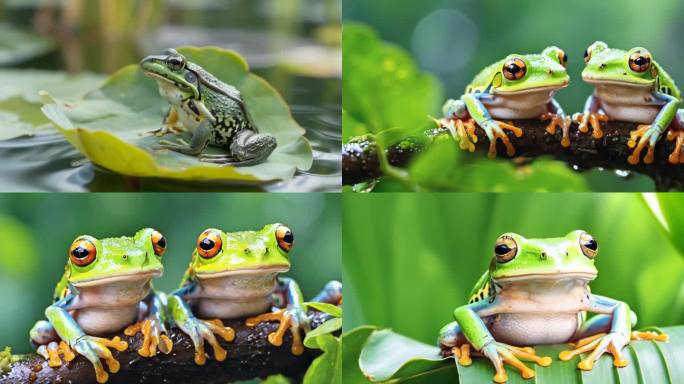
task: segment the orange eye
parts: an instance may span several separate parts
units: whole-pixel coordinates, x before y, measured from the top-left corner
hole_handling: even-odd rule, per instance
[[[566,53],[562,50],[559,49],[558,52],[558,57],[560,64],[566,67],[567,61],[568,61],[568,57]]]
[[[645,50],[640,49],[633,52],[629,57],[629,66],[631,70],[642,73],[648,70],[650,66],[651,62],[651,56],[649,52]]]
[[[207,258],[211,258],[215,256],[219,253],[222,248],[222,242],[220,234],[214,230],[205,230],[199,237],[197,243],[197,250],[200,256]]]
[[[69,249],[69,253],[70,259],[75,265],[80,266],[86,266],[90,264],[95,260],[97,251],[95,245],[89,239],[81,238],[74,241]]]
[[[595,259],[598,249],[598,245],[596,240],[588,233],[585,232],[580,235],[579,243],[580,241],[580,247],[582,251],[585,256],[591,259]]]
[[[165,237],[159,232],[155,230],[154,230],[151,236],[154,251],[156,255],[161,256],[163,255],[166,249],[167,243]]]
[[[502,70],[505,77],[509,80],[517,80],[521,78],[525,75],[526,71],[526,65],[524,61],[518,58],[514,58],[505,62]]]
[[[591,58],[592,52],[592,51],[591,47],[589,47],[585,50],[584,55],[584,60],[585,64],[588,63]]]
[[[290,251],[293,245],[294,241],[294,236],[292,231],[288,227],[280,225],[276,230],[276,239],[279,246],[282,249],[286,252]]]
[[[513,259],[517,254],[518,247],[516,241],[512,237],[508,236],[501,236],[497,241],[495,245],[494,251],[496,259],[499,263],[504,263],[509,261]]]

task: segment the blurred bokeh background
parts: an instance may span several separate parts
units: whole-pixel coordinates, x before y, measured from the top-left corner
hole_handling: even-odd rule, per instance
[[[54,288],[63,273],[68,256],[68,248],[75,237],[82,234],[88,234],[98,238],[117,236],[130,236],[143,227],[154,227],[166,236],[169,244],[163,260],[165,268],[164,276],[153,281],[156,288],[166,292],[176,289],[189,262],[198,235],[206,228],[215,227],[228,231],[257,230],[269,223],[281,222],[291,227],[295,234],[295,245],[290,254],[292,267],[286,275],[298,280],[306,298],[310,298],[321,290],[326,282],[332,279],[341,280],[340,194],[251,194],[247,193],[219,194],[113,194],[0,194],[0,289],[4,295],[0,319],[0,346],[9,345],[15,354],[32,351],[27,334],[34,321],[44,318],[44,310],[51,302]]]
[[[626,0],[619,3],[583,0],[561,2],[524,0],[509,2],[493,0],[434,0],[410,1],[376,0],[372,1],[345,0],[343,10],[344,23],[360,22],[370,26],[384,41],[394,44],[407,52],[420,68],[438,79],[444,94],[432,107],[410,116],[417,118],[426,114],[439,115],[439,108],[446,98],[457,98],[462,95],[465,87],[481,69],[511,53],[537,53],[547,46],[556,45],[564,49],[569,58],[568,69],[571,79],[570,87],[560,91],[555,97],[569,113],[580,111],[592,88],[581,80],[583,65],[583,51],[594,41],[603,40],[610,46],[627,50],[637,46],[646,47],[681,88],[684,83],[684,73],[680,70],[684,57],[681,40],[684,35],[684,26],[680,21],[684,16],[684,2],[677,0],[665,0],[654,3],[637,0]],[[596,169],[579,172],[559,172],[560,167],[550,170],[547,163],[536,162],[533,170],[543,174],[555,174],[570,179],[586,187],[571,190],[622,191],[648,191],[654,189],[654,182],[646,176],[624,171],[603,171]],[[395,109],[410,111],[428,98],[418,91],[397,91],[405,96],[395,98]],[[349,112],[350,125],[345,122],[345,133],[353,126],[352,119],[367,124],[378,118],[371,113],[366,114],[351,112],[347,100],[360,99],[362,95],[345,95],[345,112]],[[492,165],[491,161],[477,161],[485,156],[461,156],[459,164]],[[392,128],[415,129],[410,122],[403,128],[398,121],[387,118],[390,126],[373,128]],[[378,90],[384,78],[379,75],[378,81],[367,92],[382,98]],[[359,47],[353,52],[345,52],[345,59],[352,54],[373,56]],[[547,189],[562,190],[562,186],[550,182]],[[465,191],[472,190],[478,186],[465,185],[457,190]],[[375,105],[381,107],[390,101],[381,99]],[[658,20],[647,27],[642,27],[647,20]],[[380,183],[376,190],[391,190]],[[382,74],[391,79],[393,74],[388,71]],[[485,177],[489,172],[476,167]],[[441,89],[434,89],[431,94],[440,94]],[[353,77],[354,73],[345,74],[345,79]],[[375,67],[382,68],[382,62],[378,62]],[[432,122],[424,119],[426,127]],[[384,51],[389,57],[392,50]]]
[[[0,71],[14,69],[37,69],[79,74],[94,74],[103,78],[126,65],[138,63],[141,58],[149,54],[161,52],[164,48],[184,45],[205,46],[211,45],[235,50],[245,57],[254,72],[268,80],[288,102],[298,123],[307,129],[307,136],[314,148],[314,166],[306,173],[299,173],[291,183],[272,185],[266,189],[291,191],[340,190],[340,154],[341,0],[0,0]],[[232,188],[225,185],[183,184],[150,179],[131,180],[77,161],[80,157],[59,134],[0,141],[0,157],[4,158],[0,171],[0,190],[116,191],[125,190],[224,190]],[[0,121],[17,106],[0,93]]]
[[[684,194],[550,194],[512,193],[500,194],[423,193],[419,194],[383,194],[355,195],[345,200],[343,211],[343,276],[345,287],[345,313],[344,326],[347,331],[362,324],[391,327],[394,331],[433,345],[440,328],[452,319],[453,309],[466,303],[472,287],[487,268],[493,254],[494,242],[500,234],[511,231],[529,238],[559,237],[575,229],[584,229],[598,239],[599,251],[596,261],[599,277],[591,284],[592,292],[627,302],[639,317],[638,327],[684,324]]]

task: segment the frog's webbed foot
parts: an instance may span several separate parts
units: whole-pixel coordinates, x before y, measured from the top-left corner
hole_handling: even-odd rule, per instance
[[[569,129],[573,119],[569,116],[550,113],[546,112],[540,116],[540,121],[545,121],[550,120],[550,121],[545,130],[551,135],[555,135],[557,127],[561,127],[562,131],[562,135],[561,144],[564,147],[570,147]]]
[[[234,340],[235,336],[235,331],[230,327],[225,327],[221,320],[202,320],[192,317],[178,325],[191,339],[195,347],[195,355],[194,360],[197,365],[205,365],[206,359],[204,344],[205,339],[212,347],[214,352],[214,356],[217,361],[224,361],[227,356],[227,352],[218,342],[214,334],[221,336],[225,341],[230,342]]]
[[[444,128],[448,130],[452,136],[459,144],[460,149],[469,151],[470,152],[474,152],[475,148],[475,144],[478,140],[476,133],[475,135],[476,126],[474,120],[471,118],[466,120],[455,118],[445,118],[441,119],[433,119],[436,123],[438,127]]]
[[[128,326],[124,331],[124,334],[128,336],[133,336],[139,332],[143,334],[143,342],[138,350],[139,355],[145,357],[151,357],[156,355],[157,349],[165,354],[169,354],[173,348],[173,343],[166,334],[166,330],[162,322],[157,319],[147,319]]]
[[[524,364],[520,359],[528,360],[533,362],[540,366],[549,366],[552,362],[551,358],[547,356],[543,357],[537,356],[535,350],[530,347],[516,347],[502,343],[496,342],[491,342],[482,348],[481,353],[491,361],[495,367],[496,373],[493,379],[496,383],[505,383],[508,379],[506,372],[504,368],[504,364],[510,365],[518,369],[524,379],[529,379],[535,376],[535,372]]]
[[[270,321],[278,321],[279,325],[278,329],[268,335],[268,341],[275,346],[281,346],[283,342],[283,336],[289,327],[292,335],[292,343],[291,352],[295,355],[301,355],[304,351],[300,329],[308,330],[303,326],[301,319],[306,317],[306,313],[299,313],[295,310],[282,309],[275,312],[267,313],[252,317],[247,319],[245,323],[248,327],[253,327],[263,322]]]
[[[616,332],[609,333],[600,333],[580,340],[574,344],[575,349],[560,352],[559,359],[566,361],[571,359],[579,354],[591,351],[588,356],[579,362],[577,366],[582,370],[592,370],[594,364],[602,354],[609,352],[613,357],[615,367],[624,367],[628,365],[628,361],[623,356],[621,351],[628,342],[626,337]]]
[[[60,355],[63,357],[64,361],[69,362],[75,358],[75,354],[71,348],[67,343],[63,341],[58,342],[53,341],[46,345],[42,345],[38,347],[37,352],[39,354],[48,360],[48,365],[51,367],[60,367],[63,363]]]
[[[89,360],[94,367],[96,374],[96,379],[98,383],[105,383],[108,379],[108,374],[104,369],[100,359],[104,359],[110,372],[114,373],[118,372],[120,368],[120,363],[113,357],[109,348],[113,348],[120,352],[126,351],[128,343],[121,340],[118,336],[111,339],[95,337],[85,335],[72,344],[72,348],[78,353],[82,355]]]
[[[467,343],[463,343],[460,347],[453,347],[451,350],[452,354],[457,358],[458,363],[463,366],[468,366],[472,364],[471,353],[471,345]]]
[[[499,138],[506,147],[507,156],[512,157],[515,155],[515,150],[504,130],[509,130],[513,132],[516,137],[521,137],[523,134],[523,130],[511,124],[493,120],[487,120],[482,125],[482,127],[485,131],[490,141],[490,144],[487,157],[492,158],[496,157],[496,142]]]
[[[592,138],[597,139],[603,138],[604,134],[601,128],[601,122],[605,122],[609,121],[609,117],[606,115],[593,112],[588,112],[584,113],[575,113],[572,117],[573,121],[578,124],[578,130],[583,133],[587,133],[590,126],[592,129]]]
[[[644,158],[644,164],[651,164],[654,159],[654,153],[655,147],[662,131],[662,128],[655,124],[651,125],[645,124],[647,125],[639,125],[636,130],[630,131],[630,138],[628,141],[628,148],[635,148],[632,154],[627,159],[630,164],[635,165],[639,163],[641,152],[646,145],[648,147],[647,152]]]
[[[669,341],[669,336],[666,334],[661,332],[647,331],[632,331],[630,335],[630,340],[645,340],[665,342]]]
[[[668,141],[676,141],[675,146],[671,154],[669,155],[668,159],[671,164],[684,164],[684,152],[682,151],[682,147],[684,143],[684,130],[679,129],[675,130],[674,129],[670,129],[667,136]]]

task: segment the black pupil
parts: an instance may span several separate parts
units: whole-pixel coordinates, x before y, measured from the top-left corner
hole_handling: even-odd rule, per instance
[[[641,66],[646,64],[647,62],[646,58],[642,57],[644,56],[638,56],[634,61],[637,65]]]
[[[565,64],[568,60],[568,56],[569,55],[565,54],[563,56],[563,61]]]
[[[162,248],[165,248],[166,246],[166,242],[165,237],[162,236],[157,242],[157,245]]]
[[[584,58],[587,58],[589,54],[587,49],[586,51],[585,49],[584,54]]]
[[[283,239],[286,243],[292,243],[294,239],[293,237],[293,233],[291,231],[287,231],[284,236]]]
[[[89,252],[87,249],[81,246],[78,247],[72,251],[72,255],[77,258],[80,259],[82,259],[88,256]]]
[[[215,245],[215,242],[212,240],[208,238],[204,238],[199,244],[200,248],[206,251],[213,249]]]
[[[513,74],[515,74],[521,70],[521,68],[516,64],[512,63],[507,66],[507,71]]]
[[[589,240],[585,243],[585,247],[591,250],[596,251],[598,246],[596,241],[594,239],[590,239],[592,240]]]
[[[495,253],[499,255],[504,255],[510,252],[511,251],[510,247],[505,244],[500,244],[495,247]]]
[[[169,61],[170,65],[174,67],[180,67],[182,63],[180,59],[173,57],[174,58],[170,58]]]

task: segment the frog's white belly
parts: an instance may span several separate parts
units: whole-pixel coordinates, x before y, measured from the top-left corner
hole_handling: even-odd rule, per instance
[[[81,309],[74,313],[74,318],[87,335],[104,335],[119,331],[125,327],[133,323],[137,320],[140,310],[139,305],[117,307],[102,307]]]
[[[650,87],[640,87],[616,84],[595,84],[595,90],[594,94],[600,101],[600,106],[608,117],[615,120],[647,124],[651,124],[664,104],[662,101],[655,99],[652,95]]]
[[[269,312],[271,307],[271,294],[275,288],[277,273],[267,273],[265,274],[241,274],[205,279],[200,279],[201,290],[196,296],[196,309],[199,318],[215,318],[226,319],[243,317]]]
[[[543,89],[541,90],[529,91],[512,94],[493,94],[492,100],[483,100],[483,103],[493,118],[498,119],[535,119],[540,117],[543,113],[547,112],[547,105],[551,100],[556,90]]]
[[[570,340],[576,333],[580,324],[578,313],[537,312],[539,313],[532,313],[502,314],[491,318],[489,328],[492,335],[497,341],[520,346],[526,346],[542,344],[549,344],[564,343]]]

